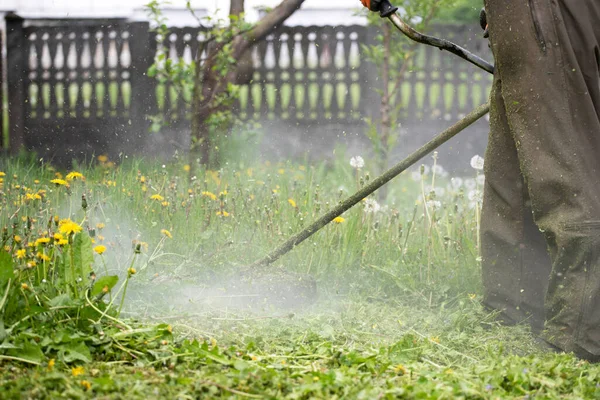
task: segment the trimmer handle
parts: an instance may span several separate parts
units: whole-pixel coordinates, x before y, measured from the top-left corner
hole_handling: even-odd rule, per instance
[[[363,6],[374,12],[379,12],[382,18],[388,17],[397,11],[399,8],[392,5],[389,0],[360,0]]]

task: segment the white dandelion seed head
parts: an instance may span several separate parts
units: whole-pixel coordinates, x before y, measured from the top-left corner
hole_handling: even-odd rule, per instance
[[[448,175],[446,171],[441,165],[437,164],[432,167],[432,169],[433,173],[439,176],[444,176],[444,174]]]
[[[451,184],[454,189],[457,190],[461,188],[464,182],[462,178],[458,177],[454,177],[450,179],[451,183]]]
[[[381,210],[381,206],[380,205],[376,200],[371,198],[367,198],[365,201],[364,210],[367,213],[376,213],[380,211]]]
[[[353,168],[358,169],[363,168],[365,164],[364,159],[360,156],[355,156],[350,159],[350,164]]]
[[[484,160],[481,156],[477,155],[476,155],[471,158],[470,163],[471,167],[477,170],[483,170],[484,164]]]
[[[472,190],[468,192],[468,197],[469,201],[480,203],[482,200],[482,192],[479,190]]]
[[[464,180],[464,186],[469,190],[473,190],[476,188],[477,184],[475,180],[476,179],[471,178]]]
[[[441,203],[440,201],[436,200],[430,200],[426,202],[427,206],[427,207],[435,209],[440,209],[442,204]]]

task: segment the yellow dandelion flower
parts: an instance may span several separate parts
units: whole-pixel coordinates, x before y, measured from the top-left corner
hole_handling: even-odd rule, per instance
[[[29,288],[29,287],[27,283],[22,283],[21,286],[22,290],[28,290]]]
[[[189,172],[191,170],[191,166],[187,164],[183,166],[183,170],[186,172]]]
[[[214,201],[217,200],[217,196],[213,193],[208,191],[202,191],[201,194],[202,196],[207,197]]]
[[[132,267],[128,269],[128,273],[131,277],[131,275],[135,275],[137,271],[136,270],[136,269]]]
[[[103,294],[104,293],[108,293],[110,289],[109,288],[108,286],[104,286],[102,289]]]
[[[13,239],[14,239],[14,242],[19,243],[23,240],[22,239],[19,235],[15,235]]]
[[[41,182],[37,179],[35,179],[34,182],[35,184],[39,184]]]
[[[20,249],[16,251],[16,255],[17,259],[21,259],[25,257],[26,255],[26,249]]]
[[[164,201],[160,204],[164,207],[166,207],[170,204],[169,203],[168,201]]]
[[[97,239],[100,241],[104,241],[105,239],[105,237],[101,235],[97,235]]]
[[[82,375],[86,372],[85,371],[84,367],[80,366],[76,367],[71,368],[72,376],[76,377],[77,376]]]
[[[289,197],[288,202],[293,208],[296,208],[297,206],[296,202],[292,199],[290,198]]]
[[[334,217],[333,222],[334,222],[338,224],[340,224],[344,222],[346,220],[342,217],[339,216],[335,218]]]
[[[218,216],[227,217],[231,215],[226,211],[222,210],[224,211],[217,211],[216,214]]]
[[[62,179],[58,178],[50,181],[52,183],[57,185],[58,186],[68,186],[68,182]]]
[[[64,245],[68,244],[68,240],[64,239],[59,239],[56,244],[60,246],[64,246]]]
[[[85,178],[81,173],[74,171],[73,171],[68,174],[67,173],[66,180],[69,181],[79,179],[80,179],[84,180]]]
[[[37,264],[38,263],[34,260],[30,260],[32,261],[27,262],[27,266],[28,268],[32,268],[36,266]]]
[[[403,365],[399,364],[394,367],[394,372],[400,375],[406,375],[408,372],[406,368]]]
[[[474,300],[476,298],[476,294],[472,293],[467,295],[469,296],[468,297],[472,300]]]
[[[52,240],[49,238],[45,237],[43,238],[39,238],[35,241],[35,245],[37,246],[39,245],[43,245],[47,244]]]
[[[281,175],[285,174],[285,169],[281,168],[279,170],[278,168],[278,173]]]
[[[54,240],[57,241],[58,241],[64,238],[64,236],[63,235],[59,233],[55,233],[53,236]]]
[[[108,161],[108,156],[106,155],[98,155],[97,158],[98,161],[102,163],[104,163]]]
[[[160,202],[164,201],[164,197],[159,194],[155,194],[151,196],[150,199],[155,200]]]
[[[103,223],[97,223],[96,226],[97,229],[100,230],[104,228],[105,228],[105,224]]]
[[[100,255],[104,253],[106,250],[106,246],[102,245],[97,245],[99,246],[94,247],[94,251],[98,254]]]
[[[227,190],[225,190],[219,193],[219,197],[222,197],[227,196],[228,193]]]
[[[48,363],[47,367],[48,371],[52,371],[54,367],[55,363],[55,359],[50,359],[48,362]]]
[[[81,380],[80,383],[86,390],[90,390],[92,385],[91,384],[89,381],[85,380]]]
[[[7,175],[4,173],[5,172],[0,171],[0,177],[3,177]]]
[[[147,190],[147,186],[145,185],[143,185],[141,189],[143,191],[141,192],[146,192]]]
[[[141,183],[145,183],[146,182],[146,178],[145,176],[141,176],[139,179]]]
[[[69,235],[73,233],[77,233],[82,231],[82,227],[69,219],[64,219],[59,222],[59,230],[62,234]]]
[[[172,239],[172,235],[169,231],[165,229],[161,229],[161,234],[167,237]]]
[[[36,255],[36,257],[43,261],[47,262],[51,260],[49,256],[43,253],[39,252]]]

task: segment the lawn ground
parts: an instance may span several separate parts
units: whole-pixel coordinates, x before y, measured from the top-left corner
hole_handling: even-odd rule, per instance
[[[373,177],[369,160],[362,169],[354,169],[342,154],[337,161],[321,164],[229,164],[215,171],[190,168],[184,161],[155,165],[132,160],[118,166],[103,157],[73,169],[83,176],[22,160],[0,161],[0,227],[4,227],[0,255],[0,398],[432,398],[600,398],[600,368],[566,354],[549,353],[537,344],[526,326],[503,327],[482,307],[477,234],[482,177],[476,169],[469,177],[451,177],[433,161],[392,181],[385,203],[373,195],[272,266],[273,270],[315,278],[319,295],[285,308],[272,301],[233,306],[213,299],[232,299],[238,294],[231,285],[246,266]]]

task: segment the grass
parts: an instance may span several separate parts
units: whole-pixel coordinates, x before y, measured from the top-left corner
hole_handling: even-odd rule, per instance
[[[343,221],[331,224],[283,258],[271,268],[313,275],[319,284],[319,300],[308,306],[283,310],[267,303],[257,310],[218,307],[204,301],[190,302],[184,295],[188,287],[198,291],[208,287],[227,295],[236,294],[222,284],[324,211],[373,177],[370,161],[362,170],[353,169],[340,151],[337,161],[315,165],[307,163],[228,163],[216,172],[194,166],[192,177],[185,162],[176,160],[166,165],[121,159],[118,167],[104,157],[74,168],[86,178],[66,180],[67,172],[22,160],[1,161],[0,216],[5,251],[0,258],[0,312],[0,398],[98,397],[103,398],[217,398],[600,398],[600,368],[565,354],[545,353],[524,326],[503,327],[480,305],[481,293],[477,244],[481,179],[477,174],[452,180],[437,164],[407,173],[392,181],[385,204],[375,203],[376,197],[344,214]],[[66,233],[66,244],[59,245],[52,234],[66,231],[66,223],[54,224],[55,214],[83,228],[81,232]],[[83,209],[81,195],[85,194],[87,207]]]

